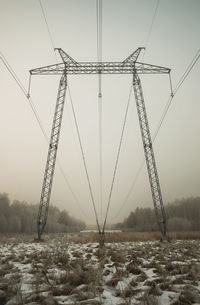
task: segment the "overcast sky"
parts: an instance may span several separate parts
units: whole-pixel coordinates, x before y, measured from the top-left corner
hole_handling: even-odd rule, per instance
[[[140,46],[147,46],[145,54],[141,54],[139,59],[145,62],[171,68],[174,88],[200,47],[200,0],[160,0],[150,36],[149,32],[156,6],[158,0],[103,0],[102,39],[103,61],[122,61]],[[39,203],[48,146],[27,100],[1,61],[0,62],[0,192],[8,193],[11,199],[23,200],[29,203]],[[200,196],[200,89],[200,60],[191,72],[174,98],[154,144],[154,148],[164,203],[185,197]],[[103,216],[101,212],[99,181],[98,78],[94,76],[72,76],[68,78],[81,135],[98,214],[102,220],[106,208],[121,132],[125,110],[131,86],[131,75],[107,75],[102,77],[102,95],[103,111],[102,118],[103,160]],[[60,62],[59,54],[55,56],[39,2],[35,0],[0,0],[0,50],[27,89],[28,85],[29,70],[35,68]],[[77,61],[97,61],[97,24],[95,0],[41,0],[55,47],[60,47]],[[51,198],[51,203],[90,223],[95,223],[93,211],[68,94],[67,92],[63,122],[58,152],[58,159],[77,199],[77,204],[57,165],[55,173]],[[132,92],[130,106],[109,213],[108,222],[119,222],[138,206],[153,207],[146,166],[144,166],[130,196],[124,205],[124,201],[137,173],[144,156],[134,97]],[[151,133],[153,136],[170,94],[169,80],[167,75],[147,75],[141,77]],[[60,76],[34,76],[32,79],[31,96],[46,133],[50,135],[51,126]],[[118,213],[122,204],[124,208]]]

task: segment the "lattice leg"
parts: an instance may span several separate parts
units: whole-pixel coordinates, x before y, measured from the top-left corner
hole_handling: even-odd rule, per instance
[[[67,75],[63,74],[60,81],[54,115],[50,140],[47,159],[46,164],[42,189],[41,194],[40,204],[39,208],[37,224],[38,235],[38,239],[40,239],[45,227],[47,220],[50,198],[52,186],[54,172],[58,145],[62,119],[64,107],[66,91],[67,87]]]
[[[149,126],[147,116],[144,100],[141,84],[139,77],[136,72],[133,76],[133,84],[136,102],[139,121],[142,138],[145,156],[148,173],[151,190],[155,211],[157,222],[160,230],[163,236],[167,235],[166,234],[166,217],[162,197],[161,191],[158,174],[153,149]]]

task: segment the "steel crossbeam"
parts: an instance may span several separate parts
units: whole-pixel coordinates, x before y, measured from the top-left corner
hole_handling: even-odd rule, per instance
[[[134,63],[128,62],[122,63],[124,62],[104,62],[100,63],[94,62],[82,62],[75,64],[76,63],[72,62],[67,63],[61,63],[30,70],[31,75],[59,75],[64,73],[71,75],[77,74],[75,75],[84,74],[133,74],[137,72],[139,74],[168,74],[170,71],[170,69],[164,67],[147,64],[138,62]]]

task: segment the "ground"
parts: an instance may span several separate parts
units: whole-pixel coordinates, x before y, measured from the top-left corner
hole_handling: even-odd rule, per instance
[[[52,305],[56,304],[75,305],[96,305],[100,304],[111,305],[127,305],[131,304],[150,305],[181,305],[200,304],[200,240],[172,240],[171,242],[149,241],[125,242],[107,242],[104,247],[100,248],[97,242],[83,242],[79,239],[73,238],[65,234],[58,235],[46,235],[44,241],[39,243],[30,236],[6,236],[0,238],[0,305],[8,305],[27,304],[32,305],[41,304]]]

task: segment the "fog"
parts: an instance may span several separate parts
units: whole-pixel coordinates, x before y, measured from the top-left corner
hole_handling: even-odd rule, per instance
[[[114,1],[103,1],[102,42],[103,61],[122,61],[138,48],[147,44],[145,53],[141,54],[139,60],[172,69],[172,87],[176,86],[200,46],[200,4],[199,0],[187,1],[180,0],[172,1],[160,0],[150,36],[148,36],[157,1],[136,0]],[[0,75],[0,140],[1,144],[0,157],[0,192],[7,192],[11,199],[23,200],[29,203],[39,202],[48,148],[48,145],[41,131],[28,101],[1,60]],[[103,220],[107,204],[125,112],[132,80],[131,76],[121,75],[102,75],[102,168],[103,204],[100,203],[100,186],[98,100],[98,77],[94,75],[88,76],[69,76],[68,80],[75,109],[87,165],[99,218]],[[154,149],[164,203],[183,197],[200,196],[199,178],[200,174],[200,127],[199,116],[200,110],[199,71],[200,65],[198,61],[195,66],[175,96],[154,143]],[[0,0],[0,23],[1,51],[25,87],[28,87],[29,70],[62,61],[58,54],[55,56],[45,21],[38,1],[32,0],[5,1]],[[85,173],[68,93],[67,94],[57,159],[65,175],[65,180],[57,163],[51,197],[51,204],[67,210],[70,214],[91,224],[95,223],[95,218]],[[153,207],[146,166],[144,165],[128,198],[127,195],[144,159],[144,155],[133,91],[130,105],[109,212],[108,223],[119,222],[138,206],[143,207]],[[55,47],[60,47],[77,61],[97,61],[96,1],[66,0],[43,0],[42,2]],[[49,138],[59,82],[59,76],[32,76],[31,96],[45,131]],[[151,134],[154,134],[170,94],[169,79],[167,75],[147,75],[141,77]]]

